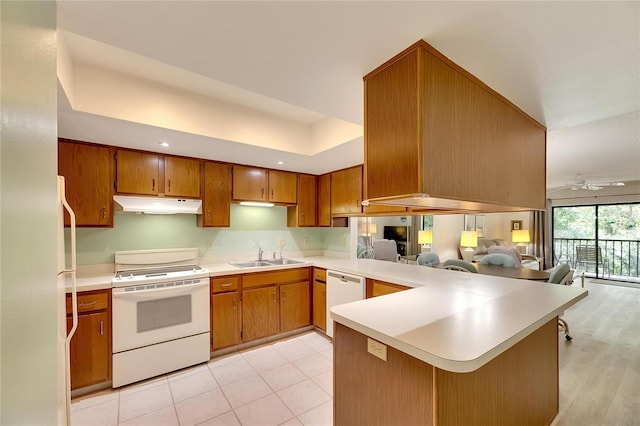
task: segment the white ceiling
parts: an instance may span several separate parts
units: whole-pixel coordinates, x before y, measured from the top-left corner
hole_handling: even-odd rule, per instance
[[[93,1],[58,1],[58,24],[73,64],[91,64],[83,70],[102,68],[148,80],[201,101],[203,97],[274,115],[274,123],[284,119],[313,133],[317,122],[330,120],[362,126],[363,111],[362,76],[419,39],[425,40],[548,127],[547,186],[559,185],[580,176],[590,182],[640,180],[640,2],[356,2],[296,1],[285,2]],[[250,140],[214,137],[211,132],[186,131],[178,126],[143,123],[125,113],[131,98],[110,99],[125,114],[116,116],[95,111],[75,99],[94,96],[78,77],[78,83],[67,83],[60,95],[59,134],[64,137],[157,151],[160,140],[172,142],[168,152],[283,169],[320,173],[363,162],[362,137],[338,137],[332,142],[297,142],[317,146],[306,150],[274,145],[276,149]],[[238,125],[251,127],[252,123],[245,119]],[[284,167],[274,164],[279,160],[285,161]]]

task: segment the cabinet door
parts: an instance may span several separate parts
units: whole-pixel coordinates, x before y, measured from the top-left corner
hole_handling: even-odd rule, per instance
[[[200,161],[196,159],[169,156],[165,156],[165,194],[168,196],[185,197],[200,198]]]
[[[159,193],[159,155],[155,154],[124,150],[117,150],[117,192],[129,194],[156,195]]]
[[[110,362],[111,350],[109,346],[110,326],[108,311],[78,315],[78,326],[70,344],[71,384],[72,390],[110,380]],[[67,330],[71,329],[72,319],[67,317]]]
[[[310,323],[310,290],[309,281],[301,282],[287,284],[280,285],[280,331],[285,332],[309,325]]]
[[[331,214],[350,214],[361,213],[362,189],[362,166],[356,167],[331,173]]]
[[[317,181],[316,176],[303,174],[299,174],[299,178],[298,183],[299,187],[298,192],[298,198],[297,202],[298,206],[298,226],[316,226],[316,209],[317,202],[316,191]]]
[[[278,333],[278,300],[277,293],[278,291],[276,286],[270,286],[261,288],[246,290],[242,291],[242,340],[246,342]]]
[[[272,202],[287,203],[295,204],[297,200],[297,173],[270,170],[269,173],[269,189],[268,200]]]
[[[326,331],[326,284],[320,282],[314,281],[313,286],[313,325],[321,329]]]
[[[113,184],[113,161],[109,147],[89,145],[60,141],[58,145],[58,174],[65,177],[66,197],[76,216],[76,225],[81,226],[112,226],[113,220],[113,208],[112,192]],[[69,225],[69,215],[65,212],[64,221],[65,225]]]
[[[267,185],[268,181],[267,176],[267,170],[263,169],[244,166],[234,165],[233,168],[233,199],[238,200],[267,201]]]
[[[230,227],[230,209],[231,191],[230,168],[229,164],[224,163],[204,162],[204,169],[203,209],[202,220],[202,226],[207,227]]]
[[[223,348],[236,345],[240,343],[240,328],[238,311],[239,300],[239,296],[237,292],[216,294],[212,296],[211,316],[212,346],[212,350]]]
[[[325,174],[318,177],[318,194],[317,198],[318,208],[318,226],[331,226],[331,174]]]

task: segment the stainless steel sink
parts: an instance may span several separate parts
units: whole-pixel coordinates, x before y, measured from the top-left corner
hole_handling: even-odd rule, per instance
[[[281,265],[298,264],[303,263],[305,262],[283,258],[281,259],[277,259],[265,261],[268,263],[272,265]]]
[[[260,267],[267,266],[272,266],[274,265],[265,261],[249,261],[251,262],[230,263],[231,265],[242,268]]]
[[[259,261],[255,261],[234,263],[230,263],[231,265],[242,268],[262,267],[267,266],[272,266],[287,265],[305,263],[303,262],[284,258],[282,259],[267,260]]]

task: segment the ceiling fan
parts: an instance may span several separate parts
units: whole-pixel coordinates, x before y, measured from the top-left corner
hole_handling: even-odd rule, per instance
[[[563,185],[548,188],[547,192],[553,192],[568,189],[575,191],[580,190],[584,190],[597,191],[602,189],[606,187],[620,187],[625,185],[624,182],[617,181],[590,183],[580,177],[576,176],[576,178],[572,180],[568,181]]]

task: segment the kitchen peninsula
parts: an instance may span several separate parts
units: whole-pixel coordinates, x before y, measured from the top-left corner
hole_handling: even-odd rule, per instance
[[[334,341],[334,424],[362,424],[479,425],[550,424],[558,412],[558,340],[557,317],[562,311],[588,295],[585,289],[413,266],[410,273],[390,264],[387,272],[378,277],[393,283],[421,287],[385,296],[333,307],[330,315],[335,322]],[[391,277],[398,271],[397,280]]]

